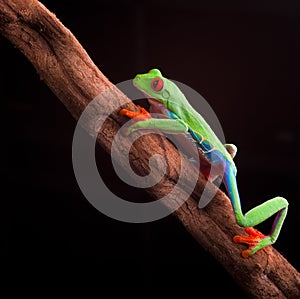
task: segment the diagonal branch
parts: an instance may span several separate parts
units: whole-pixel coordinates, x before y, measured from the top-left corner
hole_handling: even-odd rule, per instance
[[[126,109],[135,110],[134,104],[102,74],[70,31],[50,12],[39,1],[29,0],[0,0],[0,32],[4,36],[26,56],[36,69],[42,79],[62,102],[75,119],[78,119],[88,104],[96,96],[102,93],[98,108],[104,111],[110,106],[119,107],[126,102]],[[185,203],[173,213],[191,235],[198,241],[200,245],[212,254],[232,276],[238,285],[242,288],[253,298],[300,298],[300,275],[288,261],[271,246],[262,250],[250,258],[244,259],[239,255],[243,245],[237,245],[232,242],[232,237],[237,234],[243,233],[243,229],[236,225],[229,199],[225,194],[204,180],[200,174],[195,190]],[[166,174],[160,183],[146,190],[154,199],[158,199],[170,192],[176,184],[178,173],[183,170],[188,177],[195,175],[195,168],[189,167],[186,160],[180,165],[178,152],[167,139],[154,135],[147,135],[137,140],[132,147],[130,156],[132,168],[137,174],[146,174],[149,170],[148,162],[150,157],[157,153],[168,157],[168,166]],[[99,133],[97,140],[100,146],[109,153],[115,135],[125,120],[118,115],[116,111],[110,115]],[[205,186],[211,193],[216,192],[213,200],[203,209],[198,209],[197,202]],[[180,188],[173,200],[185,196],[185,189]],[[124,167],[121,160],[120,165]]]

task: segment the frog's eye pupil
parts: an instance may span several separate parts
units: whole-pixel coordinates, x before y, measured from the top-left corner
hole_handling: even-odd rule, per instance
[[[162,90],[163,86],[163,80],[160,78],[155,78],[152,80],[151,87],[152,89],[157,92],[161,90]]]

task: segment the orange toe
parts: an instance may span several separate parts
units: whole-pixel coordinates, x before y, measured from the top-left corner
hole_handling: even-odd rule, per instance
[[[249,227],[245,228],[246,233],[247,233],[251,236],[255,237],[264,238],[265,236],[265,235],[261,233],[261,232],[256,229],[255,229],[252,227]]]
[[[242,253],[242,257],[244,258],[248,258],[250,256],[251,250],[249,249],[245,249],[247,250],[243,250]]]
[[[136,112],[137,111],[131,111],[127,109],[121,109],[119,112],[120,115],[125,116],[126,116],[132,119],[133,118],[137,118],[139,120],[143,120],[151,118],[151,115],[147,110],[140,106],[136,106],[138,107],[140,111]]]
[[[137,112],[134,112],[127,109],[121,109],[119,112],[120,115],[129,117],[130,118],[136,117],[135,116]]]
[[[249,257],[251,254],[252,249],[259,244],[260,241],[265,238],[265,235],[260,232],[252,227],[247,227],[249,228],[245,228],[245,230],[248,235],[242,236],[238,236],[238,235],[233,237],[233,241],[236,243],[241,243],[246,244],[248,245],[248,249],[242,251],[242,256],[245,258]]]
[[[235,243],[240,243],[247,244],[251,246],[255,246],[259,240],[257,237],[249,236],[235,236],[234,235],[233,240]]]

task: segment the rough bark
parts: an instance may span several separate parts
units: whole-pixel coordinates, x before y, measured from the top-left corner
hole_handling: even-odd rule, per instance
[[[78,119],[84,109],[95,96],[102,94],[97,108],[104,110],[111,105],[118,107],[126,102],[126,107],[132,110],[136,109],[133,103],[107,79],[95,65],[88,55],[70,31],[50,12],[39,1],[29,0],[0,0],[0,32],[4,36],[26,56],[36,69],[42,79],[62,102],[75,119]],[[240,253],[244,246],[233,243],[232,237],[237,234],[244,234],[244,230],[236,225],[229,199],[223,192],[217,189],[213,200],[203,209],[198,209],[197,200],[206,185],[210,192],[214,192],[216,187],[206,181],[199,175],[197,186],[187,201],[173,213],[191,235],[198,241],[200,245],[212,254],[234,278],[237,284],[247,292],[251,298],[300,298],[300,276],[296,269],[279,253],[271,246],[246,259],[242,258]],[[166,174],[160,183],[146,190],[155,200],[167,194],[174,188],[180,171],[186,172],[187,176],[195,175],[195,169],[188,166],[187,161],[179,162],[178,152],[168,140],[152,134],[141,138],[132,146],[130,158],[132,167],[137,174],[145,174],[149,172],[148,159],[153,155],[159,153],[167,157],[168,165]],[[100,146],[109,153],[114,136],[125,120],[115,111],[107,120],[99,133],[97,140]],[[183,186],[178,192],[174,201],[186,194]]]

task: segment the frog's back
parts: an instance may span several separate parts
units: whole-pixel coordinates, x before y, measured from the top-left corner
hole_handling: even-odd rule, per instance
[[[173,81],[167,80],[168,89],[172,91],[170,98],[168,100],[167,108],[174,113],[175,117],[182,119],[189,127],[189,132],[192,137],[202,152],[202,154],[206,154],[206,158],[209,158],[213,156],[217,159],[217,157],[223,158],[227,160],[227,162],[231,164],[235,167],[233,160],[231,156],[226,149],[224,145],[216,135],[204,118],[193,108],[177,85]],[[216,162],[213,160],[209,162]]]
[[[216,158],[221,155],[230,163],[234,165],[233,159],[226,149],[224,145],[216,135],[212,129],[206,121],[187,101],[182,105],[176,112],[172,111],[189,126],[189,132],[193,139],[195,140],[197,145],[208,158],[212,156]],[[214,163],[213,159],[211,162]]]

